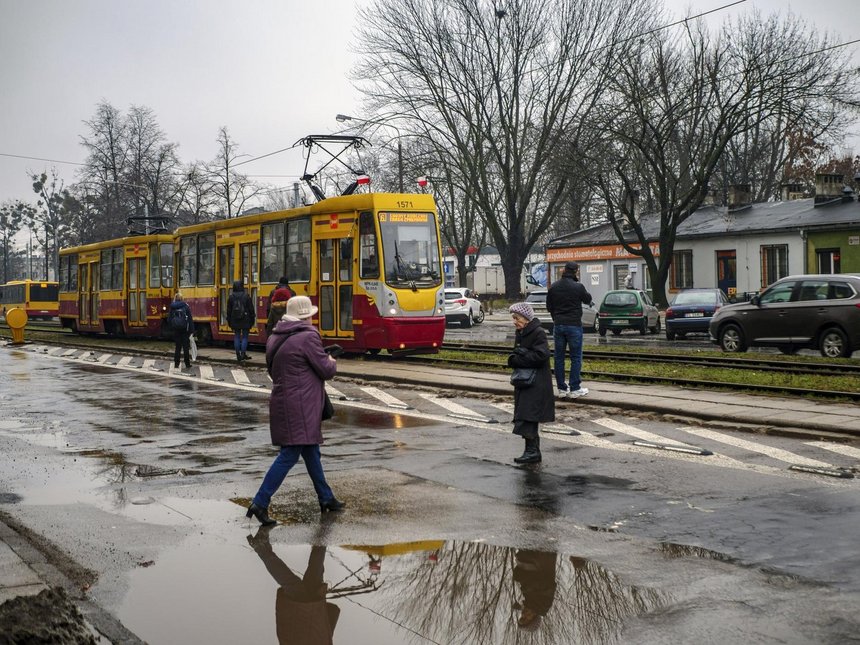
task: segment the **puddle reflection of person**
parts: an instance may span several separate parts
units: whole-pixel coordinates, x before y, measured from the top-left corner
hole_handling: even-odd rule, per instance
[[[522,603],[514,606],[521,611],[517,623],[522,630],[532,631],[539,627],[542,617],[546,615],[553,604],[556,588],[556,567],[557,553],[520,549],[515,554],[516,564],[513,571],[513,580],[519,584],[523,598]]]
[[[327,584],[323,581],[326,546],[312,546],[304,575],[300,577],[295,573],[274,553],[269,538],[269,527],[261,527],[255,536],[248,536],[248,541],[278,585],[276,596],[276,631],[279,643],[283,645],[332,645],[334,632],[341,609],[336,605],[326,601]]]

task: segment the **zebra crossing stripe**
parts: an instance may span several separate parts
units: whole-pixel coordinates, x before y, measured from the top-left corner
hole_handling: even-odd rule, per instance
[[[118,361],[116,365],[119,367],[131,367],[130,363],[133,359],[133,357],[129,356],[124,356]]]
[[[53,356],[56,355],[61,351],[62,351],[62,347],[57,346],[51,349],[46,352],[48,354]]]
[[[779,448],[767,446],[737,437],[727,435],[702,428],[689,427],[680,429],[696,436],[768,456],[779,461],[787,463],[814,467],[835,468],[831,464],[818,460],[802,456]]]
[[[96,361],[101,364],[105,364],[110,359],[112,355],[110,354],[103,354],[97,358]]]
[[[325,388],[330,398],[341,400],[351,400],[345,394],[329,383],[331,382],[325,382]]]
[[[860,460],[860,449],[852,446],[820,441],[813,441],[811,442],[806,442],[805,445],[823,449],[839,454]]]
[[[68,349],[61,354],[59,355],[65,357],[70,356],[74,354],[79,350],[73,348],[72,349]]]
[[[498,423],[497,419],[491,419],[455,402],[452,400],[421,392],[420,396],[428,401],[448,410],[450,416],[457,418],[463,418],[490,423],[493,422]]]
[[[648,442],[661,444],[664,443],[687,447],[691,447],[691,444],[667,438],[663,436],[608,418],[594,419],[593,423],[600,425],[615,432],[627,435]]]
[[[407,404],[393,396],[375,387],[363,387],[360,388],[363,392],[379,401],[389,407],[407,410],[412,408]]]
[[[147,359],[143,361],[142,369],[161,372],[165,370],[162,369],[155,366],[155,359]]]
[[[212,367],[208,365],[199,365],[200,375],[203,380],[209,380],[213,381],[222,380],[216,378]]]
[[[250,381],[245,371],[241,369],[235,368],[231,369],[231,373],[236,384],[241,385],[247,387],[262,388],[265,386],[256,384]]]

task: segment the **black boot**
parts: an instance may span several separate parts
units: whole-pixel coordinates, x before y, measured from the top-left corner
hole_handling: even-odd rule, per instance
[[[320,502],[320,508],[323,513],[327,511],[336,512],[340,511],[344,509],[346,505],[342,502],[336,499],[335,497],[330,500],[325,502]]]
[[[269,517],[268,514],[267,509],[260,507],[253,503],[252,503],[247,510],[246,517],[250,518],[252,516],[256,517],[263,526],[271,526],[276,524],[277,522]]]
[[[540,463],[542,460],[541,454],[539,448],[539,439],[537,438],[532,439],[526,438],[526,449],[522,456],[514,459],[515,463],[521,464]]]

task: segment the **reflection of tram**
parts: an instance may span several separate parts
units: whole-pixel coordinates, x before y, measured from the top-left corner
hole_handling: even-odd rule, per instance
[[[177,286],[192,309],[197,329],[204,339],[232,340],[233,334],[227,323],[227,303],[234,280],[241,280],[255,303],[258,323],[251,330],[251,342],[264,343],[268,298],[281,276],[286,276],[296,294],[309,296],[320,309],[313,321],[327,342],[340,344],[349,352],[388,350],[392,352],[438,351],[445,333],[439,231],[434,202],[430,195],[356,194],[330,198],[309,206],[206,223],[180,228],[175,235],[178,277]]]
[[[63,326],[81,332],[105,332],[116,335],[145,336],[162,336],[165,316],[173,294],[173,237],[170,233],[129,237],[60,250],[59,295],[59,314]]]
[[[27,280],[11,281],[0,286],[0,311],[4,316],[7,311],[13,308],[20,308],[24,310],[30,319],[43,319],[48,320],[58,315],[58,286],[57,282]]]

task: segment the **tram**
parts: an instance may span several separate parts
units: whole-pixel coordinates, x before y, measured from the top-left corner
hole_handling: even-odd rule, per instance
[[[165,335],[165,318],[174,293],[173,274],[174,247],[171,233],[132,236],[60,250],[59,283],[59,315],[62,326],[81,333],[105,332],[116,336],[144,336],[157,337]]]
[[[0,286],[0,310],[4,317],[7,311],[13,308],[20,308],[24,310],[30,319],[38,319],[49,320],[58,315],[58,283],[49,281],[21,280],[19,281],[11,281]]]
[[[250,330],[250,342],[265,343],[269,297],[283,275],[297,295],[308,295],[320,310],[313,320],[326,344],[340,344],[347,352],[435,353],[441,347],[445,326],[440,236],[435,204],[431,195],[372,193],[332,197],[308,206],[182,227],[175,232],[177,287],[191,308],[201,341],[232,340],[233,334],[227,322],[227,303],[234,281],[241,280],[255,303],[258,323]]]

